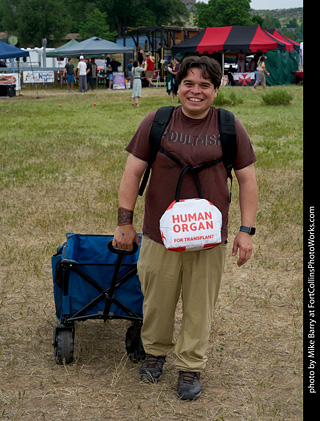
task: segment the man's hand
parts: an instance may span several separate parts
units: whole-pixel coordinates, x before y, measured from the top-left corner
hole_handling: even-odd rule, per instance
[[[140,243],[140,240],[138,235],[132,225],[123,225],[117,227],[115,232],[113,241],[112,242],[113,247],[115,247],[124,250],[132,250],[133,246],[132,245],[134,240],[139,247]]]
[[[249,227],[254,225],[255,218],[258,204],[258,192],[255,174],[254,163],[242,169],[235,171],[239,185],[239,198],[241,214],[241,220],[240,225]],[[233,244],[232,255],[235,257],[239,249],[239,257],[237,264],[239,267],[246,263],[251,256],[253,247],[252,246],[252,236],[245,232],[240,231],[235,238]]]
[[[235,257],[239,249],[239,257],[237,263],[238,267],[242,266],[244,264],[250,259],[252,252],[253,247],[252,244],[252,237],[250,234],[243,232],[239,232],[235,238],[233,244],[232,255]]]

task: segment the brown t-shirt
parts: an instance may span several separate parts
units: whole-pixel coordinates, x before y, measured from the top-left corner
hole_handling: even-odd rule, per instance
[[[220,140],[218,114],[217,109],[211,107],[207,116],[203,119],[191,119],[183,114],[181,106],[177,106],[161,140],[161,146],[185,165],[195,166],[201,163],[212,161],[222,156],[222,149]],[[143,233],[153,240],[162,244],[159,226],[159,220],[167,208],[175,199],[176,186],[182,167],[163,154],[159,152],[152,166],[151,174],[145,195],[145,211],[143,229]],[[228,230],[229,193],[226,170],[222,162],[203,170],[198,174],[204,197],[216,206],[222,212],[222,242],[226,241]],[[149,142],[149,135],[155,114],[155,110],[147,115],[141,123],[126,149],[130,153],[142,160],[148,161],[150,149]],[[236,118],[237,146],[237,154],[234,165],[235,170],[243,169],[257,160],[248,135],[240,121]],[[198,189],[191,174],[187,172],[182,183],[180,199],[186,199],[199,197]]]

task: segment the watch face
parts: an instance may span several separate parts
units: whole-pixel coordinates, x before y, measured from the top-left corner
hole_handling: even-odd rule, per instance
[[[255,227],[250,227],[250,234],[253,235],[254,235],[256,230]]]

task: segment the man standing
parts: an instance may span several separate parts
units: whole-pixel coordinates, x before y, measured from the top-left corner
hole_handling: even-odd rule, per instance
[[[77,74],[79,82],[79,88],[78,92],[81,93],[83,88],[85,93],[87,92],[87,68],[86,63],[83,56],[80,56],[80,61],[78,62],[77,69],[78,73]]]
[[[93,76],[92,69],[92,65],[89,60],[89,58],[86,58],[86,64],[87,68],[86,72],[87,76],[87,87],[91,86],[92,91],[94,91]]]
[[[113,73],[118,71],[119,66],[121,66],[121,63],[115,60],[115,56],[112,56],[112,59],[108,66],[108,70],[112,72],[110,73],[109,74],[109,89],[112,89],[113,83]]]
[[[74,66],[72,63],[72,58],[70,58],[69,57],[68,62],[65,66],[63,74],[63,78],[65,78],[66,76],[67,82],[68,92],[75,92],[73,91],[74,87],[74,80],[76,75],[75,71]]]
[[[95,58],[92,58],[91,61],[92,70],[93,86],[96,84],[98,87],[97,83],[97,79],[96,81],[97,75],[97,64],[95,62]]]
[[[176,252],[166,249],[162,242],[159,221],[162,215],[175,198],[175,193],[181,167],[159,151],[152,166],[151,178],[146,192],[142,242],[138,264],[138,272],[144,297],[143,314],[142,341],[147,356],[140,370],[140,378],[144,381],[157,382],[160,378],[167,354],[174,349],[176,358],[174,367],[179,371],[178,384],[178,397],[182,399],[197,399],[201,392],[200,374],[205,368],[207,359],[206,352],[208,345],[214,308],[218,295],[227,249],[229,198],[226,170],[222,162],[202,170],[198,175],[204,197],[218,208],[222,215],[221,244],[209,249],[184,252]],[[184,59],[177,75],[178,93],[181,105],[177,106],[161,140],[161,146],[182,163],[192,167],[221,158],[222,154],[219,130],[218,111],[212,105],[221,82],[222,73],[219,63],[210,57],[190,57]],[[113,241],[113,246],[128,250],[132,249],[132,241],[141,244],[133,225],[133,215],[141,178],[150,154],[149,135],[155,112],[151,112],[141,123],[126,149],[130,153],[120,185],[119,196],[118,224]],[[235,173],[239,184],[239,196],[241,216],[240,229],[233,242],[232,255],[239,253],[237,264],[240,268],[252,255],[252,235],[258,201],[254,164],[256,159],[248,134],[239,120],[235,119],[237,138],[237,152],[234,164]],[[180,198],[187,199],[198,197],[198,191],[194,178],[189,173],[184,177]],[[183,315],[181,329],[175,344],[173,338],[175,310],[181,292]]]
[[[152,77],[154,72],[155,66],[155,57],[149,54],[145,64],[145,76],[149,84],[149,87],[154,87],[153,83],[152,82]]]

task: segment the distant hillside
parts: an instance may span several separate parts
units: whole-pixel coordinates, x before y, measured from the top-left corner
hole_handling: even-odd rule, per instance
[[[261,10],[252,10],[251,13],[253,15],[258,15],[264,18],[268,16],[279,19],[280,22],[282,27],[286,26],[289,22],[292,19],[296,18],[298,24],[301,25],[303,22],[303,9],[302,7],[300,8],[283,9]]]

